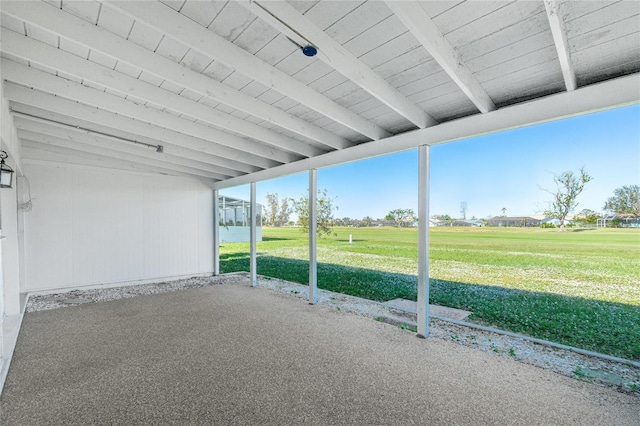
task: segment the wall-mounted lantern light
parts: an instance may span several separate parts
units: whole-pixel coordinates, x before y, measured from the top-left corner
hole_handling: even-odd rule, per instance
[[[0,152],[0,188],[12,188],[12,181],[14,172],[12,168],[5,164],[5,159],[9,157],[4,150]]]

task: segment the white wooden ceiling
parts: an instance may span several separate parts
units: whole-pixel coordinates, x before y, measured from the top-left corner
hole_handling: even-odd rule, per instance
[[[606,81],[637,78],[640,68],[640,2],[636,1],[268,1],[1,1],[1,76],[21,143],[23,161],[52,161],[103,166],[195,177],[209,183],[240,182],[269,170],[294,170],[289,165],[343,151],[366,156],[368,147],[377,147],[377,152],[391,151],[399,134],[409,135],[417,129],[449,127],[533,100],[582,89]],[[299,46],[313,44],[320,51],[316,57],[304,57]],[[164,154],[134,142],[163,146]]]

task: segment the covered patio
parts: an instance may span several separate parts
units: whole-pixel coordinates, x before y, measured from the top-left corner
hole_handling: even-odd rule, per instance
[[[1,266],[0,283],[0,389],[7,376],[28,296],[83,288],[119,286],[219,274],[220,210],[219,191],[239,185],[250,184],[251,287],[256,282],[256,187],[261,181],[301,172],[308,173],[310,201],[309,252],[309,302],[314,305],[317,296],[315,202],[318,169],[411,149],[419,150],[419,234],[417,335],[429,335],[429,149],[434,145],[638,103],[640,99],[640,2],[631,1],[525,1],[519,2],[421,1],[53,1],[1,1],[0,145],[14,178],[0,189]],[[292,346],[287,333],[275,336],[279,330],[298,327],[300,321],[273,323],[260,319],[251,340],[264,334],[283,341],[271,355],[291,351],[304,359],[319,342],[305,341],[309,348]],[[188,300],[206,306],[234,307],[233,298],[251,300],[251,289],[235,290],[244,294],[211,291],[211,300]],[[91,314],[82,325],[63,312],[43,314],[43,326],[70,328],[91,325]],[[13,361],[59,356],[36,341],[26,344]],[[399,364],[354,402],[377,412],[371,402],[380,386],[402,370]],[[309,317],[308,327],[320,327],[327,320],[321,308],[281,307]],[[252,374],[250,386],[224,378],[239,395],[272,390]],[[121,315],[153,315],[155,307],[138,302],[122,302]],[[281,305],[237,308],[248,319],[235,329],[240,337],[249,319]],[[187,305],[168,299],[161,309],[174,309],[175,318],[193,319]],[[158,383],[169,385],[169,377],[187,366],[174,365]],[[200,313],[213,322],[237,314],[231,311],[217,318],[214,311]],[[352,320],[340,317],[346,327],[333,326],[336,342]],[[24,323],[37,335],[36,316],[27,315]],[[407,346],[426,356],[421,343],[407,339]],[[74,374],[88,375],[94,363],[86,362]],[[366,348],[350,347],[357,358],[366,359]],[[147,332],[156,335],[154,320],[149,319]],[[416,377],[441,373],[412,370]],[[343,373],[359,366],[358,362],[342,366]],[[491,381],[494,393],[501,396],[498,382]],[[390,413],[406,404],[396,399]],[[224,342],[231,348],[248,342]],[[542,388],[526,392],[542,397]],[[368,333],[378,325],[362,325]],[[99,317],[101,307],[88,310]],[[469,364],[461,353],[460,367]]]
[[[262,288],[250,288],[246,279],[233,283],[38,312],[27,314],[0,410],[0,421],[6,425],[62,424],[386,424],[584,424],[631,425],[637,423],[637,398],[439,339],[422,340],[392,325],[318,306]]]

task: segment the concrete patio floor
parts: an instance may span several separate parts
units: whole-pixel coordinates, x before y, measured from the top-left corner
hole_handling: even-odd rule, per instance
[[[438,339],[417,339],[414,334],[387,324],[317,306],[261,288],[228,284],[26,314],[0,405],[1,425],[76,424],[402,424],[539,424],[640,425],[640,399]]]

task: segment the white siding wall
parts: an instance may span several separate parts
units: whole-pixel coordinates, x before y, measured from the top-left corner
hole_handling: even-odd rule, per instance
[[[25,174],[30,182],[34,208],[25,215],[25,279],[27,291],[35,291],[74,287],[142,281],[207,273],[212,273],[213,194],[211,189],[196,181],[162,176],[154,176],[81,167],[33,164],[24,164]]]

